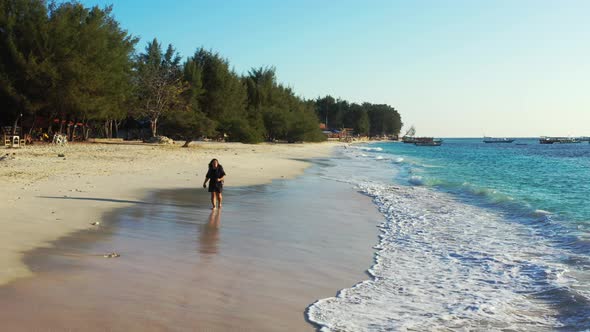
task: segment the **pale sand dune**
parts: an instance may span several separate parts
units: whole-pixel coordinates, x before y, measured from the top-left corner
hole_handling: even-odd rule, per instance
[[[188,149],[175,146],[97,144],[73,144],[67,147],[45,146],[32,146],[21,149],[11,149],[1,150],[0,157],[7,156],[0,163],[0,266],[0,285],[32,273],[22,261],[23,253],[47,245],[52,241],[73,232],[94,227],[90,223],[100,221],[104,212],[131,204],[145,196],[148,190],[202,187],[208,161],[213,158],[218,158],[228,174],[225,182],[226,186],[241,186],[267,183],[274,179],[294,177],[302,173],[309,164],[299,159],[327,156],[337,143],[305,144],[268,144],[250,145],[235,143],[196,143]],[[63,153],[66,157],[57,157]]]

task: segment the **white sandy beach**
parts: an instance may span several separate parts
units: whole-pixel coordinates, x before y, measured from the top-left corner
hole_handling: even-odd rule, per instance
[[[22,261],[23,253],[36,248],[48,246],[50,242],[73,232],[94,227],[91,223],[100,222],[103,214],[112,209],[132,204],[146,195],[149,191],[163,189],[192,188],[202,186],[208,161],[217,157],[228,173],[225,186],[242,186],[268,183],[274,179],[289,178],[300,175],[309,164],[299,159],[327,156],[337,143],[305,144],[267,144],[249,145],[237,143],[194,143],[188,149],[177,146],[106,144],[71,144],[68,148],[44,145],[2,150],[0,157],[0,182],[2,186],[0,193],[1,228],[0,237],[1,248],[0,255],[0,285],[33,274]],[[57,157],[62,153],[66,157]]]

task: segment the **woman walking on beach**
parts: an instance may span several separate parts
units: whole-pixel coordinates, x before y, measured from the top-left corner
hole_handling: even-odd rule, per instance
[[[209,187],[208,191],[211,193],[211,197],[212,209],[215,209],[217,207],[222,208],[222,201],[223,181],[226,174],[223,169],[222,165],[220,165],[217,159],[212,159],[209,164],[207,173],[203,184],[203,188],[207,188],[207,181],[209,181]]]

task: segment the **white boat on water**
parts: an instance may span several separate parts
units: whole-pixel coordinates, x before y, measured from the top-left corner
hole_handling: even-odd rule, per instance
[[[484,136],[483,142],[486,143],[510,143],[514,142],[514,139],[504,138],[485,137]]]

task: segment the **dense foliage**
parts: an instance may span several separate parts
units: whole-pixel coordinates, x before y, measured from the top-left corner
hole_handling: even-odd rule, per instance
[[[329,96],[308,101],[277,81],[274,67],[253,68],[245,75],[239,75],[231,67],[227,59],[210,50],[199,48],[183,62],[171,44],[164,50],[158,39],[153,39],[141,53],[134,54],[138,39],[122,29],[111,13],[112,8],[86,7],[75,1],[57,3],[40,0],[1,0],[0,7],[0,124],[4,126],[27,123],[31,132],[36,126],[49,134],[53,131],[65,132],[69,135],[86,138],[90,135],[106,137],[116,136],[121,125],[136,128],[138,136],[163,134],[189,142],[198,137],[220,138],[232,141],[250,142],[273,141],[320,141],[326,138],[320,128],[320,122],[326,122],[332,129],[351,128],[359,135],[385,135],[398,134],[401,127],[399,112],[387,105],[357,104],[335,99]]]
[[[339,99],[337,100],[330,96],[316,99],[316,110],[319,118],[332,128],[352,128],[356,134],[368,136],[398,135],[403,124],[400,115],[395,108],[385,104],[378,104],[364,103],[360,104],[352,103]]]

